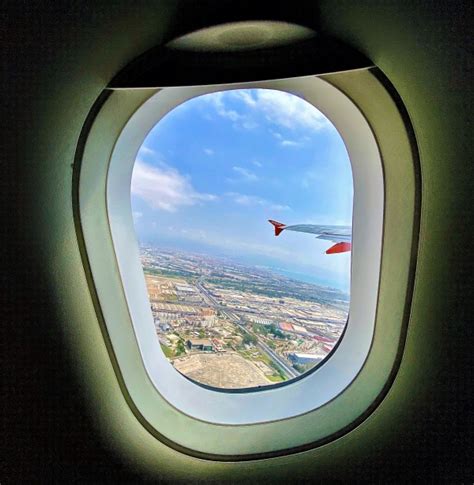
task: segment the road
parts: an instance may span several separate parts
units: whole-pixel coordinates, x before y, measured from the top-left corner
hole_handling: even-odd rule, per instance
[[[235,324],[244,331],[256,337],[258,342],[257,346],[265,353],[283,370],[287,377],[291,379],[300,375],[296,370],[291,367],[266,344],[260,340],[258,335],[243,325],[239,316],[234,313],[222,308],[219,303],[203,285],[201,279],[196,284],[196,286],[207,303],[213,307],[217,308]]]
[[[296,370],[289,366],[267,345],[263,342],[259,341],[258,342],[257,346],[266,352],[268,356],[278,364],[283,370],[287,375],[287,377],[293,378],[300,375]],[[254,334],[257,338],[258,336]],[[245,329],[248,331],[250,330]],[[251,333],[253,332],[248,332]]]

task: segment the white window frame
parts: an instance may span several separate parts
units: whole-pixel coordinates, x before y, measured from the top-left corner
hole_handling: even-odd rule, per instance
[[[83,237],[94,286],[119,375],[138,415],[160,437],[192,452],[229,457],[270,453],[314,443],[335,435],[365,413],[386,384],[399,350],[399,338],[385,349],[386,362],[364,398],[342,412],[337,408],[343,395],[359,380],[374,345],[378,300],[384,226],[384,174],[378,139],[363,113],[349,97],[327,80],[315,77],[227,85],[112,92],[97,114],[84,147],[79,184],[79,208]],[[257,391],[234,393],[211,389],[196,384],[176,371],[163,354],[156,336],[141,263],[130,203],[130,183],[136,155],[147,134],[166,113],[192,97],[216,91],[243,88],[279,89],[302,97],[326,115],[335,126],[344,140],[352,165],[354,189],[350,315],[345,333],[338,347],[324,364],[299,380],[277,387],[269,386]],[[372,78],[380,92],[395,119],[402,123],[401,116],[381,84]],[[401,319],[390,330],[394,336],[403,332]],[[410,142],[404,132],[401,149],[410,152]],[[331,419],[331,413],[338,413],[338,420]]]

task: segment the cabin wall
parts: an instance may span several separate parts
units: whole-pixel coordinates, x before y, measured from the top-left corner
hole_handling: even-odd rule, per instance
[[[2,151],[3,158],[1,195],[3,276],[1,341],[2,397],[2,460],[0,481],[52,480],[85,481],[136,481],[140,479],[267,482],[336,479],[382,480],[439,479],[453,481],[472,480],[472,413],[472,332],[469,324],[473,314],[472,217],[473,163],[467,123],[472,106],[468,21],[473,8],[466,2],[328,2],[283,2],[275,9],[250,2],[177,1],[137,2],[82,2],[55,3],[51,2],[12,3],[3,8],[5,27],[0,34],[5,57],[3,78]],[[186,457],[161,445],[138,424],[121,394],[97,322],[75,235],[72,202],[72,166],[81,128],[92,105],[113,75],[139,54],[179,32],[211,22],[248,18],[269,18],[299,21],[343,40],[371,58],[386,75],[403,100],[412,123],[419,148],[422,184],[421,231],[413,304],[405,352],[399,373],[386,399],[366,422],[338,441],[302,454],[259,462],[215,464]]]

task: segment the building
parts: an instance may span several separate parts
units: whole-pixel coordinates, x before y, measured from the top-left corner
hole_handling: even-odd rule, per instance
[[[326,344],[333,344],[333,346],[336,340],[337,339],[326,337],[324,337],[320,335],[313,334],[312,337],[315,340],[321,343]]]
[[[299,334],[306,335],[308,335],[308,332],[306,328],[299,325],[293,324],[293,331]]]
[[[293,326],[291,323],[287,322],[281,322],[279,325],[280,329],[284,331],[291,332],[295,331],[294,330]]]
[[[176,284],[175,287],[178,292],[186,294],[189,293],[195,293],[198,291],[193,287],[188,285],[180,284]]]
[[[211,308],[201,308],[199,312],[199,316],[201,320],[201,325],[204,327],[209,327],[213,326],[216,323],[217,319],[216,311]]]
[[[264,318],[259,316],[250,315],[245,318],[249,321],[249,322],[264,325],[269,325],[274,324],[274,321],[269,319]]]
[[[206,339],[189,339],[186,343],[189,349],[192,350],[209,351],[213,351],[214,349],[213,343],[210,340]]]
[[[324,355],[320,354],[313,354],[294,352],[295,353],[290,353],[288,356],[291,361],[296,364],[302,364],[300,365],[311,364],[315,364],[321,361],[324,357]]]

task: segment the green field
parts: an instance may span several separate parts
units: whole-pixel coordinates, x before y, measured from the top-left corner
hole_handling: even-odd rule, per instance
[[[160,342],[161,349],[162,349],[164,353],[167,358],[171,358],[175,355],[174,354],[173,350],[169,347],[161,343]]]
[[[274,375],[268,376],[267,374],[266,378],[270,381],[276,383],[281,382],[283,382],[287,379],[283,379],[280,375]]]

